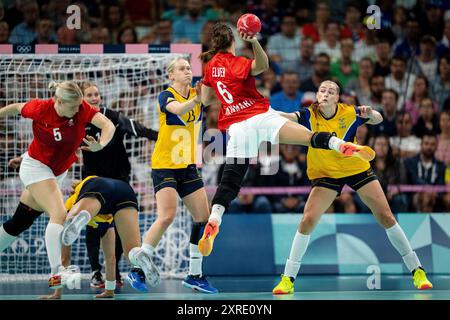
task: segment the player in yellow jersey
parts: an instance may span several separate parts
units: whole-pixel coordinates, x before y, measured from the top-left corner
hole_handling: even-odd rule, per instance
[[[198,82],[195,88],[191,88],[192,74],[189,62],[182,58],[176,58],[167,66],[167,71],[171,85],[158,96],[159,122],[159,132],[152,158],[152,176],[157,206],[157,218],[146,234],[142,247],[149,255],[153,255],[158,244],[164,233],[174,220],[177,211],[178,195],[194,218],[190,240],[190,255],[189,274],[181,283],[185,286],[204,293],[216,293],[217,289],[211,286],[206,278],[202,273],[202,261],[203,257],[198,250],[198,244],[209,216],[209,205],[202,179],[196,167],[196,149],[202,122],[201,86]]]
[[[108,238],[102,239],[103,248],[105,255],[105,259],[110,261],[106,266],[106,277],[105,292],[96,296],[98,298],[113,298],[116,285],[115,268],[115,238],[113,230],[113,219],[121,240],[125,255],[133,266],[132,273],[140,274],[149,286],[156,286],[159,282],[159,277],[155,277],[156,272],[151,269],[156,269],[150,258],[141,248],[141,244],[138,214],[138,203],[133,189],[125,181],[95,176],[88,176],[75,187],[74,193],[66,202],[66,207],[69,212],[62,234],[62,243],[66,246],[70,246],[79,236],[82,229],[94,219],[104,226],[100,226],[107,229],[106,234],[110,231]],[[62,290],[57,289],[54,294],[42,298],[57,299],[61,297]],[[66,260],[70,259],[66,250]],[[143,290],[132,284],[135,289]]]
[[[389,206],[385,195],[377,178],[371,169],[368,161],[356,158],[347,158],[338,153],[325,150],[309,148],[307,156],[307,173],[312,183],[312,189],[305,206],[303,217],[296,232],[280,283],[273,290],[273,294],[288,294],[294,292],[294,281],[297,275],[309,242],[310,235],[322,215],[340,193],[344,185],[348,185],[356,191],[362,200],[370,209],[378,222],[386,231],[389,240],[402,257],[405,264],[412,273],[415,287],[421,290],[433,288],[428,280],[419,260],[400,226],[397,222]],[[339,88],[337,84],[331,81],[322,82],[316,95],[317,102],[311,106],[290,114],[282,114],[293,121],[297,121],[313,131],[324,131],[333,132],[340,138],[346,141],[354,142],[357,127],[365,123],[375,125],[382,122],[382,115],[368,106],[357,107],[339,103]]]

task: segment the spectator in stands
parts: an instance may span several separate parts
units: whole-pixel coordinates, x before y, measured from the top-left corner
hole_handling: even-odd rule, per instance
[[[297,65],[293,70],[297,70],[299,77],[300,81],[307,79],[311,77],[313,73],[314,59],[313,60],[314,48],[314,42],[312,38],[304,36],[301,41],[300,46],[300,59]]]
[[[401,112],[397,115],[396,122],[397,136],[390,138],[390,142],[392,146],[393,150],[394,156],[402,158],[407,158],[415,156],[420,152],[420,139],[411,133],[413,128],[411,115],[406,112]]]
[[[299,91],[300,85],[300,81],[296,72],[294,71],[287,71],[282,73],[281,79],[281,83],[282,91],[276,93],[271,96],[270,101],[271,106],[276,110],[288,113],[297,111],[301,103],[303,92]]]
[[[9,35],[9,27],[7,22],[5,21],[0,21],[0,44],[4,44],[8,43]]]
[[[393,156],[392,148],[389,141],[389,137],[383,134],[374,138],[373,147],[376,153],[376,157],[371,163],[372,168],[377,176],[384,191],[393,212],[408,212],[408,199],[405,193],[400,192],[398,185],[406,184],[407,182],[406,171],[403,162]]]
[[[361,15],[360,6],[357,1],[349,2],[348,3],[345,10],[344,25],[341,31],[341,38],[350,38],[354,42],[358,41],[364,37],[363,30],[363,26],[361,22]]]
[[[275,176],[275,179],[277,186],[284,187],[306,186],[310,184],[306,174],[306,167],[304,163],[300,162],[299,158],[300,154],[300,146],[280,144],[280,160],[279,169]],[[272,197],[273,201],[272,201],[274,212],[281,213],[297,213],[303,211],[304,203],[304,199],[301,195],[287,194],[278,196],[278,195]]]
[[[376,61],[374,70],[374,74],[376,75],[380,75],[384,77],[388,75],[391,71],[390,70],[390,61],[391,49],[391,45],[388,39],[386,38],[381,38],[377,40],[376,49]]]
[[[450,98],[450,54],[442,56],[439,60],[438,69],[438,73],[432,83],[431,90],[431,95],[433,100],[437,102],[439,110],[443,110],[444,108],[445,101]]]
[[[172,38],[174,42],[200,43],[200,35],[206,20],[202,15],[202,0],[187,0],[187,14],[183,17],[173,23],[173,29]]]
[[[436,39],[441,39],[443,34],[444,27],[443,10],[442,11],[443,5],[442,0],[427,0],[425,7],[425,15],[421,15],[419,20],[420,26],[424,30],[425,30]]]
[[[386,88],[395,90],[399,95],[397,107],[398,110],[402,110],[404,106],[405,101],[411,97],[415,80],[415,75],[407,72],[407,64],[406,59],[401,56],[394,56],[391,61],[390,66],[391,74],[385,78],[385,86]]]
[[[212,45],[211,38],[212,40],[213,27],[215,23],[214,21],[206,21],[204,25],[203,24],[203,28],[201,36],[202,52],[204,52],[208,51],[212,49]]]
[[[429,132],[437,134],[439,129],[438,116],[435,112],[434,103],[430,98],[423,98],[420,103],[419,112],[419,117],[417,122],[413,129],[417,137],[422,138],[425,133]]]
[[[286,4],[284,1],[282,5],[278,0],[262,0],[257,2],[261,4],[254,5],[250,5],[247,9],[248,12],[251,12],[258,16],[262,22],[261,35],[263,38],[267,38],[272,35],[280,31],[280,27],[283,16],[288,12],[292,10],[288,7],[290,3]]]
[[[40,18],[37,22],[36,34],[36,38],[30,43],[31,45],[40,44],[52,44],[56,43],[56,35],[53,28],[53,22],[49,19],[51,18]]]
[[[346,85],[348,80],[355,79],[359,76],[359,69],[358,64],[352,61],[352,55],[354,48],[353,41],[349,38],[343,38],[340,42],[340,47],[341,55],[336,61],[331,64],[330,68],[331,76],[335,78],[343,89]]]
[[[181,19],[185,16],[186,12],[186,1],[184,0],[173,0],[168,2],[171,4],[172,8],[163,12],[161,18],[163,20],[169,20],[173,22],[177,21]]]
[[[401,6],[397,6],[394,10],[394,14],[392,18],[392,27],[391,27],[394,34],[397,39],[403,39],[406,35],[406,29],[408,14],[408,12],[405,7]]]
[[[99,27],[94,28],[91,30],[91,34],[90,43],[96,44],[100,44],[109,43],[109,33],[107,28],[99,26]]]
[[[384,89],[382,93],[382,104],[383,110],[379,113],[381,113],[383,117],[383,121],[377,126],[373,126],[373,131],[375,137],[382,134],[392,137],[397,134],[396,124],[397,106],[398,95],[396,91],[391,89]]]
[[[407,174],[408,184],[417,185],[444,185],[445,169],[445,165],[440,161],[436,160],[435,155],[437,148],[437,136],[431,133],[426,133],[423,137],[420,146],[420,154],[405,160],[405,166]],[[438,194],[434,192],[418,192],[413,197],[413,201],[416,211],[421,212],[432,212],[435,205],[438,199]]]
[[[413,125],[416,125],[420,115],[419,109],[421,103],[424,98],[430,98],[429,91],[429,83],[426,77],[422,75],[418,75],[415,80],[413,91],[410,99],[406,101],[404,110],[410,114],[412,118]],[[438,111],[438,105],[433,103],[433,107],[436,112]]]
[[[364,105],[370,105],[373,109],[377,111],[381,111],[383,110],[382,99],[382,95],[384,88],[385,90],[384,83],[384,79],[381,75],[376,75],[371,77],[369,81],[370,89],[370,95],[368,100],[362,99],[361,100],[361,104]]]
[[[312,77],[305,80],[301,79],[301,83],[300,90],[304,93],[308,92],[312,92],[316,93],[320,84],[324,81],[330,79],[330,57],[325,53],[321,53],[316,55],[314,61],[313,73]]]
[[[131,25],[123,25],[125,26],[121,27],[117,34],[117,41],[116,39],[117,44],[133,44],[138,43],[138,37],[135,28]]]
[[[281,32],[274,34],[268,38],[267,51],[270,59],[280,65],[283,71],[292,70],[297,66],[300,60],[300,54],[299,50],[300,44],[300,35],[297,29],[295,16],[291,14],[287,14],[282,19],[281,28]]]
[[[354,43],[354,51],[352,55],[353,61],[358,62],[363,58],[366,57],[370,58],[373,62],[377,58],[376,52],[376,48],[377,40],[376,34],[377,30],[375,29],[370,29],[367,27],[363,27],[363,33],[364,37]]]
[[[325,38],[325,32],[328,21],[330,17],[330,9],[327,2],[323,1],[316,2],[315,14],[315,18],[313,22],[306,24],[302,27],[301,32],[304,37],[309,37],[313,39],[316,44]]]
[[[445,19],[445,24],[443,36],[437,46],[436,53],[439,58],[443,56],[443,55],[450,54],[450,15],[449,13]]]
[[[359,62],[359,73],[358,78],[352,79],[348,81],[345,87],[345,91],[354,91],[359,98],[363,104],[367,104],[363,101],[368,101],[370,97],[371,92],[370,91],[370,85],[369,81],[373,76],[374,69],[374,65],[372,61],[368,58],[362,58]],[[383,83],[384,85],[384,78]]]
[[[204,5],[205,13],[204,15],[207,20],[218,21],[224,21],[229,20],[230,16],[230,14],[225,8],[226,5],[228,10],[228,1],[226,0],[205,0],[203,4]]]
[[[439,127],[441,133],[437,136],[438,140],[438,146],[435,155],[436,159],[443,162],[447,167],[450,163],[450,111],[447,110],[440,113],[439,118]]]
[[[161,14],[161,5],[159,1],[149,0],[142,0],[138,1],[130,0],[123,0],[129,20],[133,25],[138,26],[150,26],[154,25],[159,18]]]
[[[20,23],[12,29],[9,41],[12,44],[30,44],[36,37],[36,24],[39,18],[39,10],[38,3],[33,0],[27,0],[22,4],[21,9],[23,16],[23,22]]]
[[[140,40],[141,43],[149,43],[155,45],[169,45],[172,41],[172,21],[168,19],[163,19],[159,21],[158,22],[153,33],[148,35],[141,39]]]
[[[437,66],[438,62],[436,56],[436,40],[432,36],[426,35],[421,38],[420,44],[420,51],[419,55],[409,62],[413,64],[410,68],[411,72],[417,75],[424,75],[430,82],[434,79],[436,75]]]
[[[418,20],[414,14],[410,14],[407,20],[405,37],[403,39],[399,39],[394,49],[394,56],[401,56],[405,58],[405,59],[409,59],[415,55],[419,55],[419,44],[421,33],[421,27]]]
[[[340,26],[338,22],[334,21],[328,21],[326,27],[325,32],[325,36],[320,42],[316,43],[314,51],[316,56],[321,53],[326,53],[330,58],[333,62],[340,58],[341,54],[340,47]]]
[[[270,99],[271,95],[275,93],[279,92],[283,89],[282,88],[278,79],[278,77],[272,67],[269,67],[268,69],[261,74],[261,82],[257,89],[266,97]]]
[[[104,7],[102,21],[102,26],[107,28],[109,32],[109,38],[107,43],[112,44],[117,44],[117,37],[120,30],[124,25],[129,24],[126,14],[125,8],[118,2],[112,2]]]

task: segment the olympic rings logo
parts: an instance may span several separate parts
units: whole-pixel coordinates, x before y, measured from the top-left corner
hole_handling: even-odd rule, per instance
[[[23,53],[28,53],[32,50],[32,46],[30,45],[18,45],[16,48],[16,50],[20,53],[25,54]]]

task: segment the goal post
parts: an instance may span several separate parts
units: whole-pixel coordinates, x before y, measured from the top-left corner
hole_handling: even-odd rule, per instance
[[[102,106],[118,111],[154,130],[158,130],[157,96],[169,85],[166,69],[167,63],[177,56],[189,56],[179,47],[175,47],[175,52],[138,54],[123,53],[119,54],[0,54],[0,108],[11,103],[24,102],[33,98],[47,99],[51,97],[48,88],[50,81],[72,80],[80,83],[86,80],[93,82],[98,86],[102,99]],[[20,181],[18,172],[8,167],[8,160],[24,153],[32,139],[32,121],[17,116],[0,119],[0,225],[9,219],[16,209],[23,186]],[[0,254],[0,281],[13,279],[18,280],[45,279],[50,272],[45,246],[44,236],[48,218],[44,213],[31,228],[18,237],[10,247]],[[130,184],[137,193],[140,209],[139,219],[142,236],[155,220],[156,214],[156,205],[152,186],[150,162],[154,144],[145,139],[126,136],[125,143],[132,167]],[[156,251],[155,260],[161,271],[163,277],[183,277],[188,270],[189,241],[191,218],[180,201],[177,217],[162,239]],[[83,232],[72,248],[71,264],[79,265],[82,273],[91,274]],[[80,160],[72,166],[63,184],[63,189],[66,200],[73,179],[79,179],[81,175],[82,153],[78,152]],[[121,272],[127,272],[130,266],[123,256],[120,266]]]

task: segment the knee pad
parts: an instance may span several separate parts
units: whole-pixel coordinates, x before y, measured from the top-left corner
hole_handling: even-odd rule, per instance
[[[311,147],[315,148],[326,149],[330,149],[329,145],[329,141],[332,136],[336,136],[336,133],[324,132],[314,132],[311,138]]]
[[[221,180],[219,186],[212,202],[212,204],[218,204],[223,206],[227,209],[230,203],[238,194],[240,190],[242,182],[249,166],[249,164],[246,160],[246,163],[242,164],[225,164]]]
[[[17,236],[30,227],[34,222],[43,212],[39,212],[20,202],[13,216],[7,221],[3,225],[4,230],[9,234],[13,236]]]
[[[206,222],[202,222],[198,223],[194,222],[192,226],[190,238],[190,243],[196,245],[198,245],[199,241],[201,238],[203,234],[204,229],[206,224]]]

